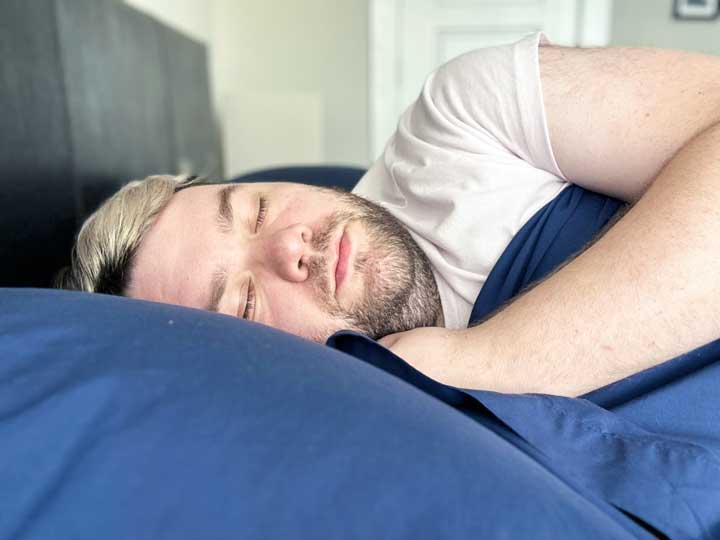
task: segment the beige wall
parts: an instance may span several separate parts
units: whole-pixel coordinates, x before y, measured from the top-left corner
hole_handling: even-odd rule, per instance
[[[293,163],[328,163],[368,165],[368,0],[125,0],[130,4],[151,14],[166,23],[209,45],[211,83],[223,135],[226,174],[230,176],[256,168]]]
[[[178,30],[183,32],[197,40],[208,43],[210,39],[211,27],[210,7],[211,2],[204,2],[200,0],[125,0],[126,3],[151,15],[161,20],[166,24]]]
[[[227,170],[232,173],[263,166],[288,163],[327,162],[365,165],[368,152],[367,57],[367,0],[277,0],[261,2],[254,0],[215,0],[213,18],[214,43],[217,47],[213,75],[221,110],[227,114],[223,121],[226,140]]]
[[[651,46],[689,50],[713,54],[720,54],[720,19],[709,21],[686,21],[674,19],[672,15],[673,0],[614,0],[611,27],[611,45]]]

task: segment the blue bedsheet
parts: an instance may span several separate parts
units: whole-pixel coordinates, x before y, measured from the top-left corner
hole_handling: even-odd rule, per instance
[[[425,376],[391,353],[365,337],[349,332],[341,332],[331,338],[332,345],[397,376],[452,406],[509,441],[590,499],[603,501],[631,516],[651,533],[672,538],[720,539],[720,441],[717,416],[720,409],[720,398],[712,389],[720,386],[720,351],[715,343],[707,349],[675,359],[669,364],[693,363],[699,355],[712,365],[712,369],[695,371],[691,375],[675,377],[670,383],[637,397],[635,392],[646,377],[654,378],[653,370],[635,375],[631,384],[618,383],[636,397],[616,407],[603,408],[589,399],[575,399],[544,395],[515,395],[455,388],[443,385]],[[599,398],[605,393],[617,398],[621,392],[617,388],[611,387],[594,393]]]

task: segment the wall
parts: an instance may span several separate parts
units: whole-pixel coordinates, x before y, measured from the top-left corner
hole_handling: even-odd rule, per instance
[[[720,19],[709,21],[687,21],[674,19],[672,15],[673,4],[672,0],[614,0],[611,28],[611,45],[652,46],[681,49],[720,55]]]
[[[328,162],[366,165],[368,151],[367,58],[367,0],[274,0],[270,3],[251,0],[215,0],[213,16],[213,43],[216,48],[213,76],[221,109],[230,115],[224,119],[229,171],[239,171],[272,164],[307,162]]]
[[[226,175],[230,176],[256,168],[293,163],[330,163],[369,166],[368,97],[368,0],[271,0],[125,0],[130,4],[208,44],[210,52],[211,83],[223,136]]]
[[[181,31],[199,41],[209,44],[211,37],[211,2],[204,2],[200,0],[125,0],[125,3],[151,15],[177,30]]]

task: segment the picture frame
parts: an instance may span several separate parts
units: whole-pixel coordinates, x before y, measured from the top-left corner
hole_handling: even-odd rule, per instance
[[[673,15],[676,19],[683,20],[712,20],[718,18],[720,0],[674,0],[673,11]]]

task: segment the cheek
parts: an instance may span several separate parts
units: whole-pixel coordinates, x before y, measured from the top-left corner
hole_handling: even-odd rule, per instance
[[[310,292],[305,290],[300,290],[296,287],[280,286],[269,293],[268,300],[269,308],[266,319],[261,322],[293,334],[308,338],[323,332],[329,328],[332,321],[328,315],[322,311]]]

